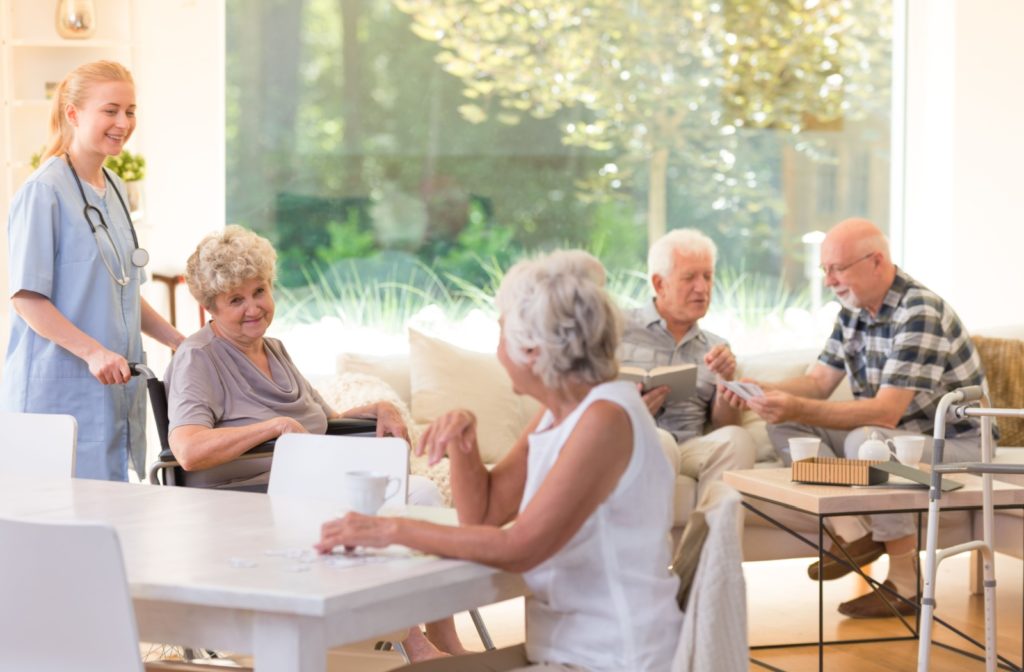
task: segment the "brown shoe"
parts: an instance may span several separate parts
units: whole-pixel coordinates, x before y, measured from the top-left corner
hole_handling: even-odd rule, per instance
[[[915,606],[901,600],[891,593],[880,590],[892,606],[891,609],[875,591],[857,598],[840,604],[837,611],[850,618],[872,618],[891,617],[895,615],[893,610],[902,615],[912,615],[916,610]],[[895,585],[887,580],[881,585],[895,592]],[[912,604],[915,600],[915,596],[907,597]]]
[[[837,539],[858,567],[871,563],[882,555],[885,551],[884,543],[873,541],[870,533],[848,544],[839,537]],[[826,556],[823,560],[822,580],[836,580],[854,570],[846,561],[846,558],[841,551],[833,546],[828,550],[837,556],[839,560]],[[811,579],[817,581],[819,572],[819,563],[815,562],[808,567],[808,574]]]

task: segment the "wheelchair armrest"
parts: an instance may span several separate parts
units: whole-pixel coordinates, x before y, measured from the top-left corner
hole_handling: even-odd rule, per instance
[[[328,421],[328,426],[326,432],[327,435],[346,435],[367,433],[368,434],[375,434],[377,422],[376,419],[348,418],[333,418]]]
[[[326,434],[330,435],[374,434],[376,430],[376,419],[345,418],[329,419]],[[160,452],[158,456],[159,462],[151,467],[151,483],[153,476],[153,470],[170,466],[180,466],[169,448]],[[276,438],[253,447],[245,452],[243,456],[256,455],[265,455],[273,452],[276,442]]]

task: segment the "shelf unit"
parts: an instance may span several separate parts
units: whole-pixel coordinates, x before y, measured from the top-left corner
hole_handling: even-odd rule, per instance
[[[47,93],[47,84],[55,85],[71,70],[82,63],[102,59],[116,60],[131,68],[134,60],[134,0],[94,0],[96,29],[92,38],[81,40],[61,38],[55,31],[57,0],[0,0],[0,78],[2,82],[3,110],[0,116],[0,157],[4,172],[0,192],[0,212],[5,223],[11,198],[31,172],[31,158],[47,142],[51,101]],[[132,147],[138,146],[138,139],[133,136]]]

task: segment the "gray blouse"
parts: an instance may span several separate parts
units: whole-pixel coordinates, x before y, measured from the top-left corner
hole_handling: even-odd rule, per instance
[[[310,433],[326,433],[327,419],[334,411],[298,370],[280,341],[273,338],[264,339],[271,375],[270,379],[240,350],[228,341],[216,336],[209,324],[184,341],[174,356],[164,376],[168,397],[169,431],[184,425],[197,425],[210,428],[243,426],[280,416],[289,416],[301,423]]]

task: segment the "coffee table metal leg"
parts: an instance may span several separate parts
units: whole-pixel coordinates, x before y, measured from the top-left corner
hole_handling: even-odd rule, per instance
[[[824,538],[825,518],[819,514],[818,519],[818,597],[818,646],[819,672],[824,671],[824,643],[823,606],[823,590],[824,584],[823,580],[824,568]]]
[[[914,627],[893,608],[891,603],[884,593],[892,591],[868,575],[853,562],[852,558],[838,542],[837,538],[824,524],[827,517],[846,514],[818,514],[819,523],[817,548],[820,567],[825,556],[850,564],[852,570],[868,583],[871,588],[886,602],[911,634],[907,636],[828,641],[824,641],[823,624],[823,584],[819,572],[819,670],[823,669],[823,653],[825,645],[842,644],[877,643],[912,640],[919,636],[920,622],[920,612],[916,614]],[[744,508],[808,546],[816,545],[780,521],[759,510],[748,501],[743,501]],[[934,622],[979,649],[985,649],[982,643],[938,616],[934,616]],[[984,661],[983,656],[935,640],[932,644],[979,661]],[[1020,672],[1024,667],[1024,643],[1022,643],[1021,655],[1022,667],[1017,666],[1004,656],[998,656],[998,668]],[[799,643],[795,642],[752,646],[751,650],[811,646],[813,642]],[[837,553],[824,550],[824,534],[829,537]],[[779,669],[751,657],[751,663],[769,670]],[[920,547],[922,512],[916,511],[918,518],[918,547]],[[998,508],[1013,508],[1024,511],[1024,506],[1016,505],[1011,507],[1005,506]],[[920,609],[920,591],[919,587],[915,606]],[[894,599],[901,600],[907,599],[893,593]],[[1024,622],[1024,604],[1022,604],[1022,622]],[[1022,542],[1022,556],[1024,556],[1024,542]],[[920,576],[920,565],[916,570]]]

